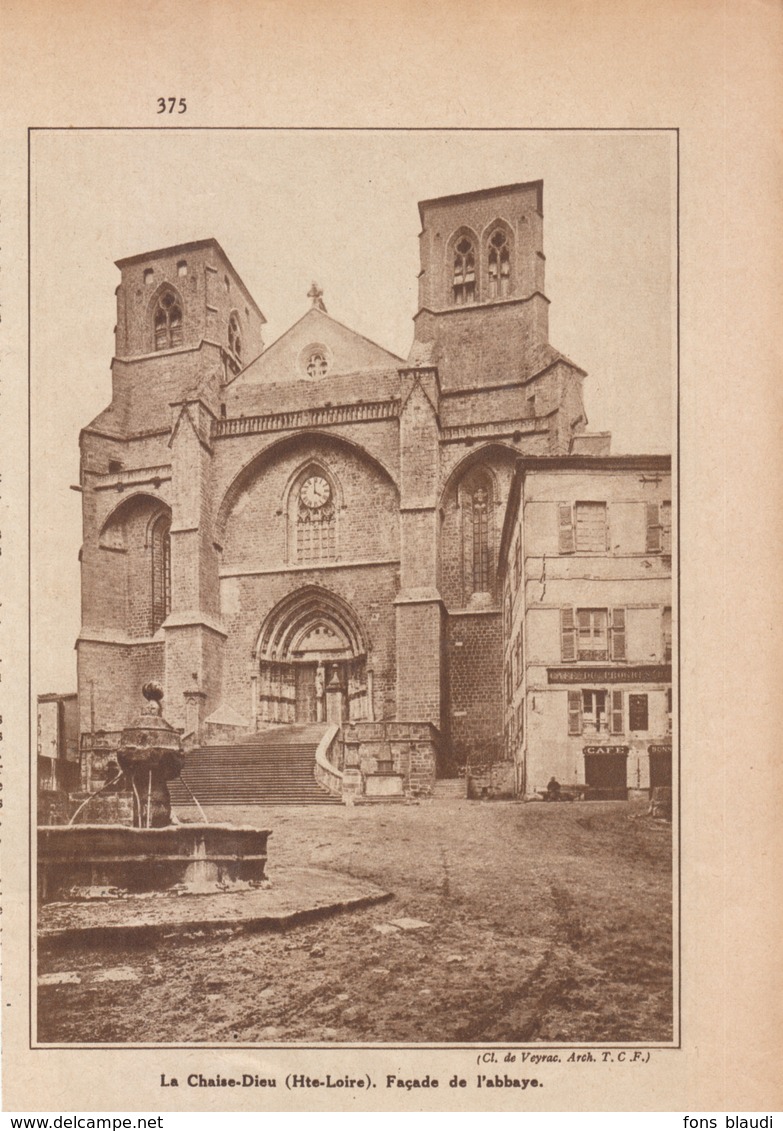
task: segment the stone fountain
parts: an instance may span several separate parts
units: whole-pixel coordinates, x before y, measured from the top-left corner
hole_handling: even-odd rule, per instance
[[[74,824],[75,818],[106,785],[79,808],[69,824],[38,827],[38,895],[42,902],[170,893],[176,895],[217,893],[257,888],[264,885],[269,830],[213,823],[172,824],[168,781],[179,776],[185,759],[180,736],[162,717],[162,688],[149,682],[141,689],[146,703],[140,714],[123,729],[117,757],[121,773],[107,785],[117,787],[124,782],[133,794],[133,824]]]

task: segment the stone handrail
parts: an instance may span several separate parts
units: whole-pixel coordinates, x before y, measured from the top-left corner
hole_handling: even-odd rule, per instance
[[[213,438],[291,430],[306,426],[311,426],[392,419],[399,415],[400,401],[395,397],[382,401],[362,402],[340,405],[317,407],[251,416],[227,418],[214,422],[212,429]]]
[[[339,732],[339,726],[335,724],[330,724],[321,739],[316,750],[315,759],[314,775],[317,782],[323,786],[331,793],[337,796],[342,796],[343,773],[328,759],[328,752]]]
[[[120,491],[127,487],[152,483],[156,487],[163,481],[169,481],[172,476],[171,464],[129,469],[123,469],[119,471],[106,473],[90,472],[95,478],[95,490],[103,490],[113,488]]]

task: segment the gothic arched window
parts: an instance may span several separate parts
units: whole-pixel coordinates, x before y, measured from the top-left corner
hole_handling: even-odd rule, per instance
[[[510,292],[510,251],[508,237],[504,229],[498,227],[490,237],[488,247],[488,268],[489,294],[490,298],[507,297]]]
[[[319,465],[307,467],[298,477],[291,494],[292,517],[295,523],[296,561],[301,564],[331,561],[336,558],[336,511],[333,485]]]
[[[493,487],[491,478],[485,471],[478,469],[463,482],[460,493],[462,512],[463,546],[463,584],[466,598],[479,593],[491,593],[493,589]]]
[[[153,635],[169,615],[171,607],[171,565],[170,518],[166,515],[161,515],[153,524],[151,532],[151,587],[152,631]]]
[[[472,528],[472,586],[473,592],[487,592],[490,588],[489,538],[488,534],[489,512],[489,493],[486,486],[480,484],[473,492],[471,496]]]
[[[237,359],[241,360],[242,352],[242,346],[239,322],[236,314],[232,313],[229,319],[228,330],[228,340],[230,349]]]
[[[475,252],[473,243],[468,236],[462,236],[456,243],[454,251],[453,278],[452,290],[454,303],[460,305],[474,302],[476,295],[476,285]]]
[[[160,296],[156,305],[153,321],[155,350],[158,351],[181,346],[183,341],[182,310],[174,291],[166,290]]]

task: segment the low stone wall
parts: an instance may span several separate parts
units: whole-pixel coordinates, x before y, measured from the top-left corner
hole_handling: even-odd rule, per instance
[[[133,822],[133,799],[130,789],[125,788],[120,790],[115,789],[93,795],[88,801],[89,794],[71,794],[68,804],[68,816],[64,822],[57,821],[48,823],[66,823],[75,816],[74,824],[78,825],[99,824],[131,826]],[[79,810],[85,801],[84,807]]]
[[[469,767],[466,774],[467,780],[467,797],[474,800],[479,799],[510,799],[515,796],[516,788],[515,765],[513,761],[502,761],[474,768]]]
[[[400,775],[405,795],[413,797],[428,797],[432,795],[435,781],[440,736],[434,725],[424,722],[357,721],[346,723],[343,728],[343,755],[345,772],[359,770],[364,778],[370,775]]]
[[[182,889],[194,892],[220,890],[236,885],[256,885],[264,882],[269,830],[218,824],[194,824],[153,829],[143,829],[96,825],[64,827],[60,826],[38,827],[38,894],[42,901],[88,897],[96,889],[116,889],[135,894]]]
[[[68,795],[62,791],[50,790],[39,790],[37,801],[37,825],[61,825],[67,824],[74,807],[69,803]]]

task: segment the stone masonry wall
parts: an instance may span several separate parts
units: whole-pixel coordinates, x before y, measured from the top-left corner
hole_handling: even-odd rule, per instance
[[[81,734],[90,733],[93,703],[97,730],[121,730],[143,705],[141,687],[149,680],[163,682],[165,675],[164,641],[133,645],[96,643],[83,639],[78,645],[78,693]]]
[[[494,753],[499,757],[502,747],[502,690],[503,664],[501,616],[499,612],[489,611],[485,613],[450,614],[448,620],[449,732],[453,756],[458,763],[464,763],[466,757],[482,760]]]

